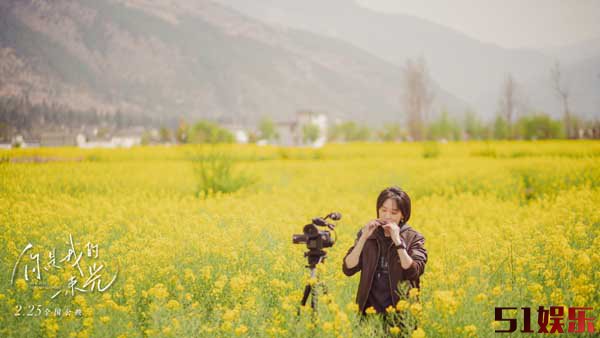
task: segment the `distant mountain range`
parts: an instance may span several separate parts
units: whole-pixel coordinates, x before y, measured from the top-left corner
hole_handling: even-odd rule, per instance
[[[309,110],[329,114],[333,119],[354,120],[378,125],[387,121],[402,121],[402,68],[391,64],[364,50],[343,41],[303,31],[268,25],[210,1],[176,1],[172,2],[88,0],[78,1],[56,0],[50,1],[4,0],[0,5],[0,96],[26,95],[33,101],[57,102],[80,108],[94,107],[101,110],[151,114],[155,116],[180,116],[190,119],[206,118],[241,124],[254,124],[264,115],[284,121],[300,110]],[[436,87],[434,107],[458,111],[466,107],[464,102]]]
[[[510,71],[522,86],[529,107],[554,113],[559,109],[548,82],[544,82],[556,57],[564,61],[566,78],[572,87],[572,106],[577,114],[596,114],[600,112],[600,78],[594,77],[599,71],[600,49],[586,44],[571,52],[561,49],[545,51],[510,50],[479,42],[451,29],[409,16],[381,14],[361,7],[349,0],[259,0],[247,1],[221,0],[217,3],[205,0],[154,1],[150,0],[3,0],[0,4],[0,96],[26,95],[34,102],[56,102],[80,109],[90,109],[193,119],[205,118],[240,124],[255,124],[263,115],[279,120],[289,119],[299,110],[309,110],[328,114],[332,119],[353,120],[374,125],[392,121],[403,122],[403,73],[407,58],[425,57],[429,67],[434,93],[433,112],[447,111],[459,117],[469,108],[488,118],[495,113],[502,79]],[[586,57],[573,57],[579,51],[584,51]]]
[[[564,77],[571,89],[571,100],[573,111],[582,116],[600,116],[600,38],[563,47],[540,51],[523,49],[508,49],[473,39],[458,31],[421,19],[406,15],[381,13],[362,7],[351,0],[302,0],[256,0],[250,1],[216,0],[243,13],[266,22],[305,30],[322,35],[335,37],[351,43],[380,57],[397,66],[404,65],[407,58],[424,57],[428,64],[432,78],[443,88],[465,101],[483,117],[492,118],[496,112],[502,83],[507,73],[511,73],[519,85],[523,111],[544,111],[553,115],[559,115],[560,105],[551,89],[550,70],[558,60],[564,69]]]

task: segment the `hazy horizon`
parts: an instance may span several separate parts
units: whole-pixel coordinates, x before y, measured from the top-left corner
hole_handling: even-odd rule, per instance
[[[417,17],[451,28],[483,42],[496,44],[505,48],[518,49],[522,48],[549,49],[579,43],[600,37],[600,1],[588,0],[579,1],[537,0],[520,1],[516,0],[500,1],[487,1],[457,0],[452,2],[431,0],[426,2],[420,2],[397,0],[354,0],[361,6],[379,12],[404,14]],[[505,25],[509,20],[513,25]]]

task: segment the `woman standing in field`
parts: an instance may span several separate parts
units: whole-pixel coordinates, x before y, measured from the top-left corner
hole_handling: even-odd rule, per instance
[[[419,288],[419,280],[424,271],[427,260],[427,252],[423,245],[425,240],[422,235],[407,224],[411,214],[411,203],[408,194],[397,187],[390,187],[380,192],[376,203],[377,219],[371,220],[358,232],[357,239],[344,258],[343,263],[343,272],[348,276],[353,276],[356,272],[361,271],[360,281],[357,293],[356,301],[362,314],[371,307],[378,313],[384,313],[389,306],[395,307],[400,298],[398,291],[398,282],[407,280],[410,288]]]

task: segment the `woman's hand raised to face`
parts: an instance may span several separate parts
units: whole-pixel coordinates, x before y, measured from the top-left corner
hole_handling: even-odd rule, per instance
[[[383,224],[382,220],[376,219],[375,219],[370,221],[363,227],[362,232],[362,236],[366,238],[370,237],[373,233],[379,226]]]
[[[386,232],[387,233],[388,233],[395,244],[399,244],[401,240],[400,233],[400,227],[394,222],[387,222],[382,226]]]

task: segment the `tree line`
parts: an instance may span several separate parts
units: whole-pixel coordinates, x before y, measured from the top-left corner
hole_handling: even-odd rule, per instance
[[[397,118],[403,122],[387,123],[379,127],[372,127],[352,121],[346,121],[327,127],[327,141],[334,142],[370,141],[468,140],[473,139],[488,140],[495,139],[502,140],[517,139],[600,138],[600,122],[596,120],[582,120],[572,113],[570,91],[564,80],[558,62],[550,71],[553,90],[560,103],[563,119],[554,119],[544,112],[526,113],[520,104],[521,94],[518,85],[511,74],[507,74],[501,87],[496,115],[492,121],[482,121],[475,112],[467,111],[461,118],[453,117],[445,110],[433,117],[432,106],[434,92],[424,59],[408,60],[405,69],[402,113]],[[176,117],[158,118],[143,114],[125,113],[119,110],[113,113],[99,112],[95,109],[79,110],[55,103],[33,104],[27,96],[17,97],[0,97],[0,142],[10,141],[17,134],[32,136],[44,131],[62,131],[75,132],[85,127],[99,127],[104,135],[108,129],[114,131],[136,126],[159,128],[158,133],[144,135],[144,142],[209,143],[230,143],[235,141],[234,134],[214,121],[200,120],[190,124]],[[248,128],[247,133],[248,142],[252,143],[264,140],[277,144],[279,139],[278,130],[270,118],[264,117],[255,128]],[[298,132],[303,143],[310,144],[322,136],[318,126],[307,123]]]
[[[0,141],[6,142],[16,135],[21,134],[25,136],[34,137],[43,131],[65,131],[70,132],[79,130],[83,127],[96,127],[119,130],[130,127],[139,126],[149,127],[164,124],[165,120],[143,114],[126,113],[120,110],[113,113],[100,112],[95,109],[80,110],[56,103],[32,103],[28,96],[12,97],[0,97]],[[177,125],[175,121],[168,120],[169,124]]]
[[[482,123],[473,112],[467,112],[464,121],[456,121],[449,118],[447,112],[443,112],[437,119],[432,120],[430,114],[434,96],[433,87],[429,76],[424,58],[415,61],[408,59],[405,68],[403,99],[405,111],[407,115],[406,132],[409,139],[417,140],[430,139],[518,139],[579,138],[600,138],[600,125],[597,119],[592,121],[586,121],[575,116],[571,109],[571,100],[570,89],[567,85],[558,62],[550,70],[550,83],[556,97],[560,103],[560,110],[563,116],[559,121],[542,112],[528,113],[521,102],[523,94],[511,73],[507,73],[501,87],[495,119],[490,123]],[[397,126],[390,129],[397,130]]]

